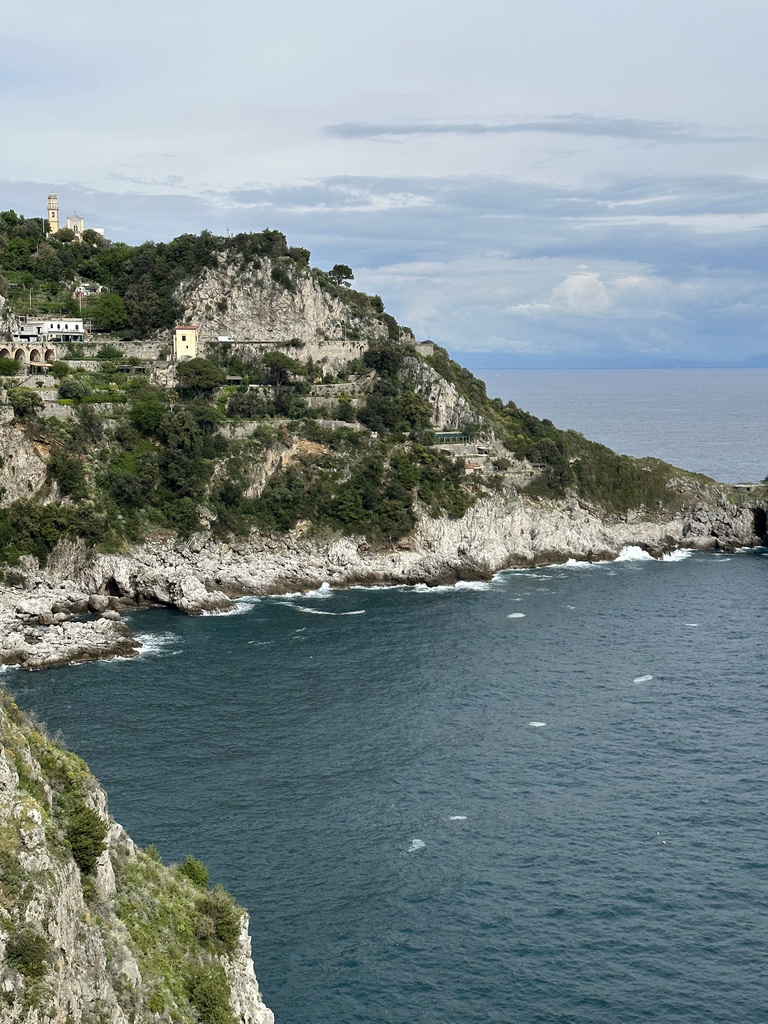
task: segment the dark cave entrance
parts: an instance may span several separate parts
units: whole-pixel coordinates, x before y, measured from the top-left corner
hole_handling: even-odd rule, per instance
[[[767,539],[768,529],[768,512],[764,509],[756,508],[753,510],[754,530],[755,535],[760,538],[761,542],[765,544]]]

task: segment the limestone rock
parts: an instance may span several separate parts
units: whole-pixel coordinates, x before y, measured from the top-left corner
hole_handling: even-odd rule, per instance
[[[185,1024],[196,1024],[200,1018],[183,984],[191,963],[201,960],[224,972],[229,988],[229,1006],[238,1024],[274,1024],[273,1014],[263,1003],[254,972],[246,915],[242,915],[240,936],[230,951],[215,955],[194,937],[199,891],[191,882],[136,848],[119,824],[110,819],[105,795],[80,759],[57,746],[29,723],[4,691],[0,691],[0,811],[3,821],[3,914],[0,923],[0,984],[2,1024],[92,1024],[96,1020],[116,1024],[170,1020]],[[91,874],[80,872],[66,839],[75,807],[86,808],[106,827],[104,847]],[[165,937],[153,929],[147,934],[138,923],[155,913],[159,928],[185,929],[190,938],[186,952],[172,951]],[[6,954],[12,942],[31,932],[41,945],[33,957],[11,962]],[[172,971],[175,985],[168,985],[168,971]],[[159,972],[156,965],[161,951],[163,964]],[[40,978],[29,968],[43,968]]]

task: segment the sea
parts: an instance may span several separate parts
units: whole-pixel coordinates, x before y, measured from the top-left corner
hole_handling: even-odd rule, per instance
[[[154,842],[167,862],[195,854],[250,912],[256,972],[278,1024],[752,1024],[767,1021],[768,935],[768,689],[765,614],[768,550],[675,554],[659,562],[631,547],[616,561],[501,572],[493,580],[446,587],[352,588],[240,601],[234,614],[193,618],[155,608],[132,615],[129,623],[146,643],[140,658],[26,674],[7,671],[3,679],[18,699],[84,757],[109,793],[111,811],[141,846]],[[534,371],[486,375],[489,391],[631,454],[653,454],[727,480],[761,480],[767,473],[765,394],[768,370],[742,371]]]

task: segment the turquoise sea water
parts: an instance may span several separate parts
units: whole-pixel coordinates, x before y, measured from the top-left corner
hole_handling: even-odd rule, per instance
[[[765,985],[768,921],[765,798],[768,781],[764,613],[768,551],[693,555],[657,562],[631,551],[619,562],[502,573],[492,581],[449,588],[362,589],[241,602],[238,615],[194,619],[158,610],[136,614],[131,625],[149,641],[141,659],[4,677],[24,707],[32,708],[86,758],[110,794],[111,810],[140,844],[156,843],[167,860],[195,853],[251,912],[257,973],[279,1023],[560,1024],[755,1024],[766,1019]]]

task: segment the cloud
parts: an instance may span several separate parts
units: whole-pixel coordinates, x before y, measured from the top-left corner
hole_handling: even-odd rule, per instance
[[[66,213],[76,208],[89,222],[105,226],[108,237],[131,242],[168,239],[183,232],[207,229],[220,233],[278,228],[295,244],[310,248],[314,266],[351,265],[360,288],[383,297],[388,311],[423,337],[431,336],[457,353],[489,353],[488,358],[572,359],[585,354],[606,360],[665,352],[687,358],[717,358],[723,352],[737,359],[768,351],[768,310],[763,296],[768,182],[742,175],[607,176],[576,186],[519,181],[500,176],[433,177],[341,175],[282,184],[248,183],[234,189],[202,189],[163,178],[158,185],[124,167],[121,192],[116,178],[111,190],[53,182],[0,182],[0,206],[42,217],[48,192],[55,190]]]
[[[490,122],[417,122],[380,124],[363,122],[348,122],[326,125],[323,129],[324,135],[346,139],[376,139],[420,135],[497,135],[527,133],[542,133],[592,137],[603,137],[655,142],[673,141],[698,142],[731,142],[752,141],[754,136],[722,134],[705,131],[697,125],[673,121],[659,121],[622,117],[602,117],[580,114],[552,115],[539,119]]]

